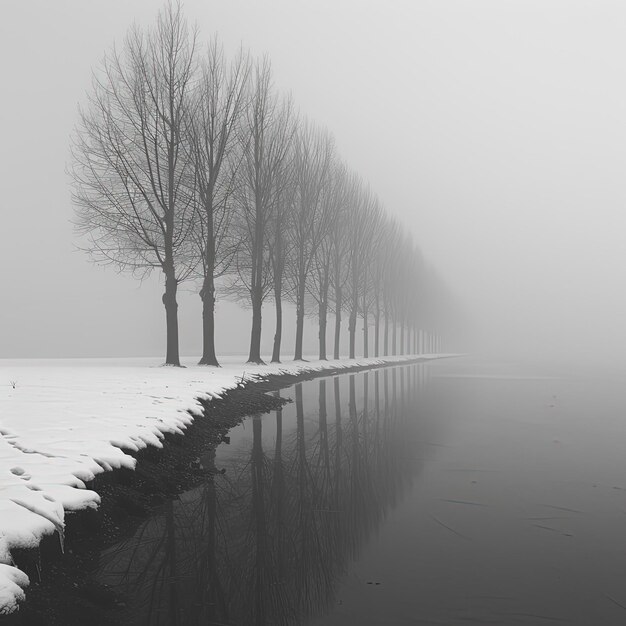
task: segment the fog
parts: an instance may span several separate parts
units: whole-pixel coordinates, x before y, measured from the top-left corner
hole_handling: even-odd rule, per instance
[[[190,22],[196,22],[205,40],[216,31],[231,52],[241,43],[255,54],[269,54],[279,89],[290,91],[301,110],[334,133],[340,154],[375,188],[388,210],[411,228],[424,254],[454,292],[471,328],[471,348],[496,354],[581,358],[597,362],[620,358],[626,338],[625,248],[626,92],[623,81],[626,47],[623,31],[626,7],[622,2],[557,0],[423,1],[365,2],[361,0],[287,2],[187,0],[184,5]],[[67,174],[69,136],[90,83],[91,70],[115,41],[120,42],[131,23],[151,24],[162,2],[154,0],[112,0],[102,4],[79,0],[34,1],[4,4],[0,30],[3,88],[0,110],[4,124],[0,153],[2,185],[0,356],[38,356],[161,355],[164,348],[164,317],[159,276],[143,282],[91,264],[77,248]],[[218,305],[218,351],[245,352],[248,343],[249,314],[222,300]],[[201,301],[190,283],[180,297],[181,353],[199,354]],[[270,304],[264,319],[267,338],[271,337],[272,316]],[[306,332],[307,345],[313,348],[316,334],[312,325]],[[292,349],[291,325],[284,332],[286,351]]]

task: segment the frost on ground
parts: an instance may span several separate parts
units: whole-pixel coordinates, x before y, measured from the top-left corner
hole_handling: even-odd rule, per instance
[[[380,359],[303,362],[260,366],[244,364],[233,358],[220,368],[197,366],[191,360],[186,368],[154,366],[152,359],[98,359],[0,360],[0,615],[14,611],[23,597],[29,578],[12,564],[12,549],[36,547],[44,535],[57,533],[63,542],[64,512],[99,506],[99,495],[84,485],[98,473],[120,467],[134,468],[135,460],[127,451],[136,451],[149,445],[161,447],[164,433],[181,433],[201,411],[200,399],[209,399],[235,387],[243,378],[284,373],[295,374],[318,370],[401,361],[412,357],[391,357]]]

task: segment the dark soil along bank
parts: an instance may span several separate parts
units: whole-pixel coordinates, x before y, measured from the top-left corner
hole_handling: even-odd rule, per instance
[[[47,537],[37,550],[17,551],[13,554],[17,565],[29,575],[31,584],[27,591],[27,599],[18,612],[8,617],[0,618],[0,623],[14,625],[90,625],[115,623],[116,612],[124,613],[125,602],[106,586],[96,583],[87,575],[98,555],[108,546],[131,534],[142,522],[179,494],[201,484],[214,469],[205,469],[199,459],[227,439],[228,431],[250,415],[269,412],[282,406],[286,401],[270,393],[304,380],[385,367],[381,365],[373,367],[359,367],[309,373],[300,376],[288,375],[270,376],[263,380],[247,381],[221,398],[205,403],[205,415],[195,419],[183,435],[167,435],[162,449],[150,447],[134,454],[138,462],[135,471],[123,469],[99,474],[89,487],[98,492],[103,500],[99,508],[66,515],[65,547],[62,553],[59,537]],[[403,364],[421,361],[417,359]]]

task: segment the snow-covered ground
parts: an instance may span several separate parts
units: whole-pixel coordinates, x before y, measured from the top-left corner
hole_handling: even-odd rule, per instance
[[[237,385],[242,378],[283,373],[297,374],[308,371],[403,361],[413,356],[331,361],[288,362],[280,365],[256,366],[242,363],[242,357],[225,358],[220,369],[195,365],[197,359],[185,359],[186,368],[163,367],[154,359],[92,359],[0,360],[0,614],[13,612],[23,598],[29,578],[12,564],[11,549],[37,546],[44,535],[57,531],[62,539],[65,512],[98,505],[100,498],[96,492],[86,489],[84,483],[103,471],[124,466],[133,468],[136,460],[126,452],[152,445],[161,447],[164,433],[181,432],[202,409],[197,399],[218,396]],[[428,360],[444,355],[420,355]]]

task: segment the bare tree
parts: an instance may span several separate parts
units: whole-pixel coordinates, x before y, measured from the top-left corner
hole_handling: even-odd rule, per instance
[[[271,362],[280,363],[283,317],[282,303],[287,259],[291,256],[291,247],[294,239],[289,235],[293,222],[294,182],[293,160],[290,155],[285,161],[285,166],[282,170],[281,175],[276,178],[276,190],[275,199],[268,239],[268,249],[271,268],[273,287],[273,296],[275,307],[275,330]],[[293,118],[293,132],[295,132],[297,120]]]
[[[383,231],[383,219],[384,215],[379,201],[375,196],[367,212],[366,228],[363,233],[363,254],[361,266],[361,309],[363,320],[363,356],[368,359],[369,353],[369,311],[377,296],[375,279],[379,247]]]
[[[294,150],[294,201],[293,224],[291,230],[293,254],[290,265],[289,279],[292,289],[291,293],[296,306],[296,331],[294,360],[303,359],[303,339],[307,280],[318,248],[326,235],[331,224],[333,208],[330,203],[322,202],[322,191],[329,182],[329,177],[334,157],[334,146],[332,138],[329,133],[318,128],[309,122],[304,122],[296,136]]]
[[[241,50],[231,63],[227,63],[222,47],[214,37],[201,64],[200,79],[196,89],[189,133],[195,172],[196,211],[194,229],[194,238],[199,253],[202,285],[200,294],[203,304],[203,349],[200,364],[219,366],[215,351],[215,280],[227,270],[234,251],[229,235],[232,218],[232,194],[240,158],[234,154],[235,131],[240,123],[247,104],[246,90],[250,71],[249,55]]]
[[[378,289],[382,303],[384,314],[383,347],[383,355],[389,356],[389,325],[392,314],[392,300],[394,296],[394,289],[396,265],[396,259],[400,248],[401,234],[401,225],[393,219],[386,224],[383,244],[381,246],[379,256],[379,264],[377,270],[377,278],[380,282]],[[378,334],[379,323],[377,320],[376,325]],[[375,347],[375,353],[378,357],[378,349]],[[379,309],[377,309],[377,316],[379,313]]]
[[[319,349],[319,360],[327,360],[326,340],[328,311],[330,307],[330,289],[335,268],[335,262],[340,263],[338,258],[341,253],[341,234],[345,226],[343,223],[344,193],[346,181],[345,176],[345,167],[341,164],[335,164],[329,175],[328,183],[322,189],[320,201],[322,205],[322,214],[327,215],[327,222],[328,226],[314,254],[314,262],[310,277],[308,290],[317,305]]]
[[[350,310],[349,321],[349,358],[355,359],[356,337],[356,326],[358,313],[360,308],[359,302],[363,287],[364,266],[369,252],[367,248],[368,237],[377,214],[377,200],[369,188],[364,188],[362,184],[355,184],[355,190],[350,210],[349,263],[349,283],[350,297],[348,305]]]
[[[243,291],[252,309],[252,326],[248,362],[262,363],[260,350],[262,315],[262,305],[271,287],[271,277],[267,243],[269,227],[277,201],[277,193],[281,187],[278,181],[287,163],[293,130],[293,109],[290,99],[279,99],[272,88],[271,69],[268,59],[264,59],[256,64],[251,100],[240,130],[239,139],[243,154],[237,196],[239,218],[238,225],[241,242],[236,258],[236,280],[230,287],[240,298]]]
[[[165,275],[165,291],[162,298],[166,313],[167,343],[166,364],[179,365],[177,285],[191,274],[194,263],[189,248],[192,206],[189,188],[192,170],[183,141],[189,112],[188,97],[194,77],[196,34],[190,32],[178,3],[169,3],[160,13],[153,29],[143,31],[136,26],[129,31],[121,53],[114,48],[104,59],[101,72],[95,73],[87,108],[80,111],[80,119],[73,139],[71,176],[79,231],[88,236],[88,251],[96,262],[110,263],[121,269],[144,275],[158,267]]]
[[[333,289],[333,306],[335,314],[335,320],[333,354],[333,359],[339,359],[340,346],[341,316],[344,305],[344,290],[349,274],[349,265],[348,260],[350,239],[349,235],[350,225],[350,219],[349,204],[351,197],[350,193],[352,188],[351,183],[355,178],[349,176],[345,166],[335,168],[334,174],[335,178],[336,192],[339,196],[334,226],[330,231],[332,264],[331,275],[331,282]]]

